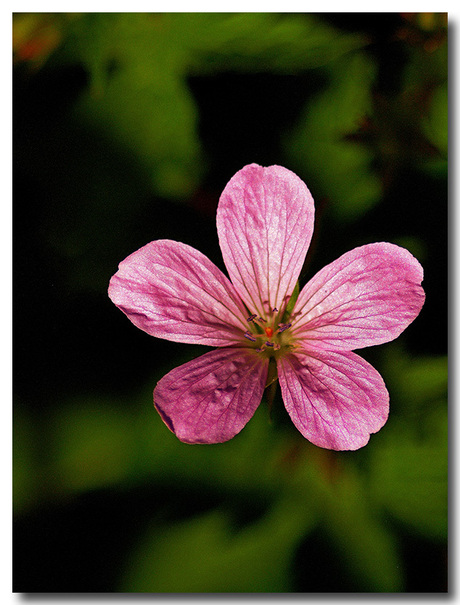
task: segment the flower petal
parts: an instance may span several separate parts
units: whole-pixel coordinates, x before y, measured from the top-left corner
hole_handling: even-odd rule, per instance
[[[285,168],[278,166],[262,167],[252,163],[238,172],[227,184],[220,199],[217,214],[217,227],[224,260],[232,282],[251,313],[262,315],[276,307],[281,310],[294,288],[312,237],[314,222],[314,202],[309,190],[300,178]]]
[[[340,350],[350,350],[379,344],[393,340],[417,317],[424,303],[425,296],[421,283],[423,279],[423,269],[417,260],[405,249],[389,243],[375,243],[353,249],[319,271],[301,291],[291,317],[293,335],[316,348]]]
[[[278,360],[278,375],[285,406],[295,425],[305,438],[318,446],[335,450],[355,450],[363,446],[368,442],[370,434],[378,431],[387,421],[389,410],[389,396],[381,376],[369,363],[354,353],[350,352],[315,351],[314,356],[303,351],[298,351]]]
[[[243,333],[247,330],[246,311],[233,286],[225,275],[203,254],[190,246],[170,240],[157,240],[148,244],[125,259],[119,266],[119,270],[110,281],[109,296],[136,326],[153,336],[174,341],[212,346],[225,346],[243,340]]]
[[[160,380],[154,391],[154,404],[168,428],[182,441],[189,443],[218,443],[227,441],[239,433],[253,415],[261,400],[267,379],[268,359],[248,349],[230,347],[212,351],[173,370]]]

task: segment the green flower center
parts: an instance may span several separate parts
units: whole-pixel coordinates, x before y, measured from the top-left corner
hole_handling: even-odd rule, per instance
[[[280,315],[277,309],[274,309],[272,313],[267,317],[261,317],[255,314],[251,315],[247,320],[250,328],[244,333],[245,338],[252,342],[256,351],[269,357],[273,357],[277,358],[291,350],[293,347],[293,340],[289,329],[292,323],[280,321]]]

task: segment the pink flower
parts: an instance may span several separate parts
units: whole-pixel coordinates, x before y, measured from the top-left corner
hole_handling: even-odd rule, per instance
[[[425,296],[422,288],[423,270],[419,263],[407,250],[389,243],[375,243],[355,248],[321,270],[302,289],[292,309],[287,306],[296,285],[312,236],[314,224],[314,201],[306,185],[292,172],[280,166],[262,167],[252,164],[239,171],[224,188],[217,210],[217,229],[224,261],[231,281],[204,255],[186,244],[168,240],[153,241],[125,259],[110,282],[109,296],[136,326],[153,336],[179,342],[208,345],[218,348],[171,371],[159,381],[154,391],[154,403],[167,427],[186,443],[215,443],[228,441],[243,429],[260,403],[266,386],[269,364],[275,364],[285,406],[293,422],[302,435],[318,446],[336,450],[354,450],[363,446],[386,422],[389,411],[389,396],[382,378],[374,368],[352,350],[388,342],[396,338],[419,315]]]

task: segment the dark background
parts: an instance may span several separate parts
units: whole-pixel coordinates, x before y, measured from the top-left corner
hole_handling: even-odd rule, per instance
[[[55,14],[14,14],[13,123],[14,531],[14,592],[442,592],[447,590],[447,22],[445,14]],[[134,327],[107,298],[108,281],[124,257],[153,239],[177,239],[198,248],[224,270],[214,221],[220,192],[234,173],[250,162],[285,165],[306,181],[317,203],[315,234],[301,279],[301,286],[321,267],[357,245],[385,240],[407,247],[424,265],[427,301],[419,317],[396,342],[359,352],[383,374],[392,399],[389,423],[359,452],[329,452],[306,443],[286,418],[279,396],[272,424],[264,402],[247,427],[229,443],[212,446],[182,445],[165,427],[151,404],[154,385],[168,370],[204,352],[205,348],[154,339]]]

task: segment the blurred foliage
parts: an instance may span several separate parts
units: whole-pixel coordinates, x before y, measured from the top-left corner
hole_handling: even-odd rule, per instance
[[[398,546],[397,524],[386,519],[386,514],[427,538],[445,541],[447,530],[447,419],[442,397],[445,393],[445,361],[437,358],[412,360],[409,373],[404,363],[391,365],[389,385],[395,410],[388,427],[372,438],[370,446],[354,455],[320,450],[281,426],[270,425],[264,404],[241,434],[226,444],[188,447],[167,432],[159,417],[144,407],[152,392],[141,392],[127,409],[122,403],[97,397],[65,402],[48,423],[50,438],[40,460],[32,454],[44,438],[27,417],[16,420],[15,507],[18,513],[86,491],[155,483],[160,491],[167,488],[169,479],[181,486],[177,498],[186,498],[191,486],[218,496],[215,505],[205,512],[170,517],[164,503],[157,518],[143,529],[116,589],[125,592],[280,592],[295,590],[292,567],[296,549],[318,525],[337,552],[356,592],[398,592],[404,588],[403,566]],[[398,413],[398,406],[406,402],[408,393],[419,393],[418,401],[412,401],[408,412]],[[258,511],[255,518],[237,523],[241,508]],[[303,579],[308,587],[308,569]],[[423,388],[419,383],[423,372]]]
[[[356,131],[362,118],[370,114],[372,101],[371,91],[375,80],[376,65],[364,53],[355,53],[353,57],[347,56],[331,65],[327,89],[314,99],[314,103],[307,105],[301,124],[295,127],[293,136],[286,141],[290,162],[300,170],[305,171],[305,165],[317,176],[318,182],[313,182],[313,190],[317,188],[329,198],[334,199],[334,211],[338,213],[339,217],[351,220],[377,202],[382,194],[382,185],[372,166],[374,156],[371,150],[356,144],[350,144],[346,137]]]
[[[447,167],[447,25],[444,13],[385,14],[167,13],[17,13],[13,20],[14,94],[15,334],[14,429],[15,590],[30,592],[436,592],[446,591],[447,486],[446,231]],[[361,352],[383,375],[392,399],[389,423],[358,452],[330,452],[310,445],[294,430],[277,393],[271,423],[265,400],[245,429],[230,442],[213,446],[186,446],[167,430],[152,406],[152,387],[168,370],[202,353],[202,348],[154,340],[134,329],[106,298],[107,284],[119,261],[152,238],[177,239],[196,246],[222,267],[215,228],[215,211],[220,191],[234,172],[249,162],[285,164],[305,179],[316,200],[317,222],[309,259],[313,271],[354,246],[379,238],[407,246],[425,266],[427,301],[421,315],[396,343]]]
[[[119,14],[62,15],[67,34],[62,47],[63,61],[80,62],[89,75],[89,86],[76,110],[97,129],[101,129],[135,156],[158,194],[175,198],[191,195],[202,176],[201,147],[197,130],[198,114],[186,82],[187,76],[226,70],[277,71],[290,73],[324,64],[363,44],[359,37],[342,35],[305,14],[301,20],[293,16],[283,16],[258,13],[238,15],[214,14]],[[17,48],[20,54],[25,43]]]
[[[292,589],[290,578],[294,550],[313,521],[298,503],[294,506],[288,500],[277,501],[268,513],[257,521],[235,530],[229,513],[224,510],[216,509],[199,517],[171,524],[167,528],[155,526],[148,531],[130,563],[121,589],[127,591],[150,592],[285,592]],[[182,570],[178,577],[177,571],[178,567]]]

